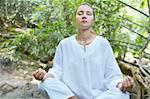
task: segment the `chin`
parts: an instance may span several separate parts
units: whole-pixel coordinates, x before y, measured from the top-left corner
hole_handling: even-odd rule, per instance
[[[86,29],[84,30],[91,28],[90,26],[81,26],[80,29]]]

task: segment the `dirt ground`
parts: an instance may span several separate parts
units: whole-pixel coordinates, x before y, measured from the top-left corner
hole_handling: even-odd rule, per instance
[[[34,71],[38,69],[37,67],[33,66],[26,66],[28,65],[21,66],[16,69],[15,64],[9,63],[4,61],[0,61],[0,99],[46,99],[39,93],[38,88],[38,83],[39,85],[40,81],[35,80],[33,76],[32,75]]]
[[[39,68],[38,66],[37,66],[33,63],[29,61],[22,61],[21,64],[17,65],[19,64],[12,63],[6,60],[1,60],[0,58],[0,99],[46,99],[46,98],[42,96],[39,92],[38,88],[38,84],[42,83],[40,82],[42,81],[35,80],[33,76],[32,77],[33,72]],[[46,64],[39,64],[44,66]],[[150,70],[150,67],[148,67],[149,69],[147,70]],[[136,98],[131,98],[134,99]],[[148,99],[150,98],[145,98]]]

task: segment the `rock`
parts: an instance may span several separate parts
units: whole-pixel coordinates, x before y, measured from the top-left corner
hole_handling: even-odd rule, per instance
[[[38,90],[38,84],[34,84],[29,81],[23,80],[14,79],[13,81],[12,79],[10,80],[1,82],[0,85],[0,96],[2,97],[11,98],[9,97],[14,98],[44,98],[40,93]]]
[[[13,85],[6,82],[5,83],[1,83],[0,87],[1,95],[3,95],[9,92],[14,90],[15,89],[19,87],[17,85]]]
[[[10,60],[6,59],[0,59],[0,72],[2,73],[6,72],[11,74],[13,72],[14,68],[13,69],[13,64]]]
[[[36,68],[33,66],[28,66],[24,65],[20,67],[16,70],[10,62],[6,60],[1,60],[0,63],[0,99],[6,99],[11,98],[15,99],[17,98],[21,99],[19,98],[33,99],[37,98],[41,99],[45,99],[40,93],[38,89],[38,85],[40,82],[34,79],[33,80],[32,72],[35,71]],[[11,73],[7,72],[10,71],[11,71]],[[11,69],[12,67],[13,69]],[[15,70],[13,70],[14,68]]]

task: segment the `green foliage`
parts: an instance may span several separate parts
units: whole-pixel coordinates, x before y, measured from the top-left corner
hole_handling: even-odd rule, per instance
[[[33,11],[32,6],[34,6],[30,0],[0,0],[0,9],[1,15],[0,13],[0,18],[5,18],[4,22],[5,22],[6,25],[6,21],[9,26],[10,27],[21,27],[26,25],[25,22],[25,18],[28,17],[29,14]],[[5,27],[5,25],[1,26],[4,27]],[[0,26],[2,25],[1,23]]]
[[[123,9],[119,10],[122,12],[121,16],[123,19],[121,26],[122,25],[124,29],[125,27],[126,34],[127,32],[130,36],[130,38],[129,42],[133,42],[131,43],[135,45],[136,46],[132,46],[129,50],[131,52],[135,55],[133,56],[138,58],[140,54],[145,55],[142,57],[145,57],[150,56],[150,53],[147,53],[147,55],[145,54],[141,54],[146,52],[143,49],[143,52],[140,52],[141,50],[145,45],[148,40],[147,38],[149,38],[149,34],[148,30],[149,24],[149,18],[145,15],[148,15],[148,7],[147,0],[127,0],[123,2],[125,3],[131,6],[132,7],[127,6],[123,7]],[[144,48],[147,50],[149,49],[146,48],[150,46],[148,45],[146,45],[148,46]],[[147,51],[149,52],[150,52],[150,51]],[[144,13],[146,14],[143,14]]]
[[[19,18],[15,16],[22,16],[24,21],[31,24],[36,26],[33,30],[33,28],[23,33],[17,33],[14,39],[9,40],[6,44],[6,42],[2,44],[3,46],[8,47],[12,47],[15,54],[16,53],[22,53],[27,54],[29,58],[34,59],[39,59],[45,62],[49,61],[47,60],[52,60],[55,52],[55,50],[60,40],[61,40],[66,37],[70,36],[76,33],[77,33],[76,27],[75,24],[75,12],[78,6],[82,3],[88,3],[93,7],[96,14],[96,18],[95,23],[93,27],[97,34],[105,37],[110,41],[113,48],[116,53],[125,53],[128,51],[133,51],[134,54],[135,52],[135,56],[138,56],[140,47],[134,46],[132,44],[130,45],[127,43],[135,43],[135,45],[141,45],[146,41],[140,36],[136,35],[133,40],[133,38],[132,31],[130,30],[124,29],[124,25],[125,26],[144,36],[144,37],[148,37],[147,29],[148,25],[147,18],[142,17],[137,14],[136,15],[138,16],[134,16],[127,11],[131,11],[128,9],[116,0],[93,0],[95,1],[89,0],[45,0],[32,0],[28,1],[18,0],[17,1],[13,0],[12,2],[8,1],[8,5],[16,5],[16,8],[9,11],[8,12],[13,19],[17,19]],[[139,8],[143,9],[147,6],[144,0],[141,0]],[[132,4],[132,5],[137,6],[138,4],[133,3],[137,0],[132,0]],[[142,24],[143,27],[137,25],[136,22],[140,24]],[[128,4],[131,1],[127,0]],[[133,21],[134,22],[129,22],[129,20]],[[1,2],[0,2],[1,5],[3,3]],[[128,19],[128,21],[126,20],[124,19]],[[5,6],[5,4],[2,5]],[[6,10],[3,11],[6,12]]]
[[[96,15],[96,19],[95,23],[94,28],[97,33],[103,33],[107,38],[107,36],[113,38],[114,32],[117,30],[120,20],[117,13],[122,6],[114,0],[100,0],[96,2],[89,0],[71,0],[67,2],[66,0],[58,1],[60,0],[43,0],[45,1],[38,2],[39,6],[34,7],[34,11],[31,16],[26,20],[30,20],[30,23],[36,23],[36,24],[38,28],[32,29],[31,31],[18,35],[15,40],[14,38],[12,45],[17,46],[17,51],[19,51],[28,54],[30,58],[35,59],[39,59],[43,61],[46,61],[52,59],[55,52],[56,46],[57,46],[59,41],[66,37],[70,36],[76,33],[76,29],[74,21],[75,13],[76,9],[78,5],[84,2],[87,2],[92,5],[93,8],[95,8]]]

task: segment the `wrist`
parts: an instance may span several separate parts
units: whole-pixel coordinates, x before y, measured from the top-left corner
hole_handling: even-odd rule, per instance
[[[47,74],[46,72],[43,78],[44,81],[47,77],[48,72]]]
[[[53,74],[49,73],[46,73],[43,78],[43,80],[47,79],[48,78],[54,78]]]

